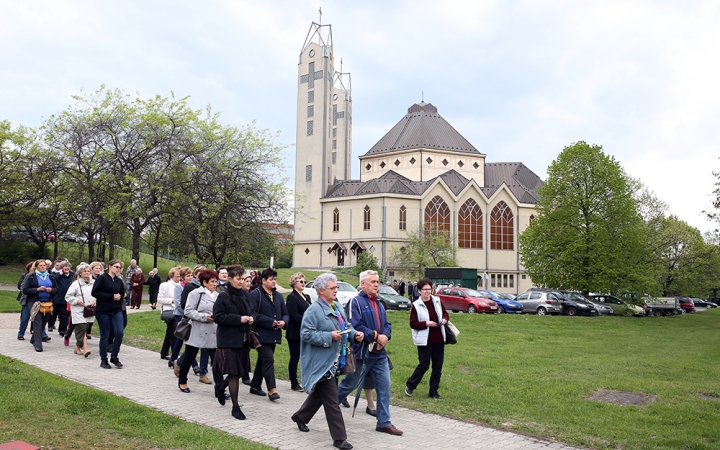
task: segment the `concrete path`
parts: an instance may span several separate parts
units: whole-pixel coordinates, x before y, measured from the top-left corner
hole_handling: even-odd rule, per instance
[[[263,397],[249,395],[247,386],[241,385],[240,402],[248,420],[239,421],[230,416],[231,402],[221,407],[214,398],[212,386],[199,383],[192,374],[189,381],[191,394],[181,393],[177,387],[177,379],[157,353],[123,345],[119,356],[125,367],[121,369],[104,370],[99,367],[97,330],[89,345],[92,355],[87,359],[72,353],[72,345],[66,348],[57,333],[51,333],[52,341],[44,344],[44,351],[37,354],[29,343],[29,331],[24,342],[16,340],[19,314],[0,314],[0,353],[44,370],[123,397],[129,400],[187,420],[219,429],[231,434],[281,449],[313,450],[333,447],[322,408],[309,425],[310,433],[299,432],[290,417],[304,401],[306,394],[291,391],[289,382],[278,379],[278,389],[281,399],[274,403]],[[351,418],[351,409],[342,408],[348,433],[348,441],[358,449],[492,449],[505,450],[572,449],[564,444],[534,438],[399,407],[391,406],[392,422],[405,432],[404,436],[397,437],[375,431],[375,419],[365,413],[365,400],[361,399],[356,416]]]

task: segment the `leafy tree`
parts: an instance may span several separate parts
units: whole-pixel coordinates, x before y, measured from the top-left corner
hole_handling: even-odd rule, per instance
[[[353,271],[354,275],[358,276],[362,272],[368,270],[373,270],[379,273],[381,272],[380,269],[378,259],[368,251],[362,251],[357,257],[356,265],[354,266]]]
[[[393,247],[390,253],[390,265],[414,277],[424,277],[424,270],[428,267],[457,267],[454,239],[448,232],[437,228],[424,227],[407,232],[407,243],[403,246]]]
[[[580,141],[564,149],[548,169],[548,181],[539,191],[538,215],[520,236],[520,249],[521,261],[536,285],[583,291],[612,292],[631,287],[642,292],[653,282],[642,218],[638,211],[638,203],[634,196],[635,183],[627,176],[617,161],[604,153],[601,147]]]

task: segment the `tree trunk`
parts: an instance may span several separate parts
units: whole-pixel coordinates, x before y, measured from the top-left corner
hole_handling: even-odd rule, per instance
[[[153,266],[154,268],[158,267],[158,263],[159,243],[159,239],[162,227],[162,222],[160,222],[157,227],[154,239],[153,248],[153,260],[154,258]]]
[[[133,231],[132,254],[131,258],[136,260],[139,265],[140,262],[140,256],[139,258],[140,250],[140,244],[141,226],[139,218],[133,218]]]
[[[114,242],[110,242],[109,247],[109,260],[115,259],[115,246]]]

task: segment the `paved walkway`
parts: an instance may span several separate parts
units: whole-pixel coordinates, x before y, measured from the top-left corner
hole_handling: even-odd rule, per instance
[[[37,354],[29,343],[29,331],[24,342],[16,339],[19,314],[0,314],[0,353],[44,370],[126,398],[132,401],[187,420],[219,429],[231,434],[281,449],[313,450],[323,448],[332,449],[332,442],[322,408],[309,425],[310,433],[300,433],[289,417],[304,401],[306,394],[291,391],[289,382],[278,379],[278,389],[281,399],[274,403],[263,397],[248,394],[247,386],[241,385],[240,400],[248,420],[239,421],[230,416],[231,402],[221,407],[214,398],[212,385],[200,384],[192,374],[188,383],[193,392],[186,395],[177,389],[177,379],[156,352],[125,346],[121,348],[120,358],[125,367],[121,369],[104,370],[100,368],[97,347],[99,339],[92,339],[89,343],[92,355],[87,359],[72,353],[72,347],[65,347],[57,333],[51,333],[52,341],[44,344],[44,352]],[[396,437],[374,431],[375,420],[364,412],[365,399],[361,399],[356,417],[351,418],[351,409],[342,408],[348,433],[348,441],[358,449],[490,449],[507,450],[572,449],[565,445],[394,406],[391,407],[392,422],[405,432],[404,436]],[[98,376],[88,384],[88,373]]]

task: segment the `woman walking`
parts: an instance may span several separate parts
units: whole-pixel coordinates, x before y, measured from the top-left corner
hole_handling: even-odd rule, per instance
[[[443,325],[450,319],[438,296],[432,296],[432,281],[424,277],[416,284],[421,297],[413,302],[410,317],[410,324],[414,343],[417,347],[419,363],[411,376],[406,382],[405,394],[412,397],[414,391],[433,362],[429,388],[429,397],[439,400],[443,400],[438,392],[444,360],[445,332]]]
[[[291,418],[301,432],[309,432],[308,424],[322,405],[324,410],[334,447],[342,449],[353,449],[352,445],[347,442],[347,434],[338,400],[338,378],[345,367],[347,358],[352,356],[347,354],[346,350],[350,341],[362,342],[364,334],[353,329],[342,308],[335,300],[337,291],[337,279],[334,274],[324,273],[315,279],[314,286],[318,292],[318,300],[307,309],[302,322],[301,335],[301,359],[303,384],[309,395],[301,407]]]
[[[138,266],[130,280],[131,286],[131,309],[135,308],[139,310],[142,300],[143,287],[145,283],[145,278],[141,268]]]
[[[306,283],[304,275],[298,271],[290,277],[289,283],[293,290],[287,297],[286,302],[286,306],[289,318],[286,328],[286,338],[288,342],[290,357],[288,368],[289,375],[291,383],[291,389],[294,391],[303,392],[303,386],[298,382],[297,373],[297,369],[300,358],[300,331],[304,313],[311,304],[311,300],[309,295],[302,293]]]
[[[111,330],[115,333],[112,345],[110,362],[118,368],[124,367],[118,357],[124,334],[123,312],[121,303],[125,295],[125,284],[119,274],[122,273],[123,263],[119,260],[111,260],[108,267],[108,271],[100,275],[93,284],[91,294],[96,300],[96,319],[100,327],[101,338],[100,336],[99,350],[101,361],[100,368],[111,369],[107,359],[108,341]]]
[[[158,270],[159,269],[155,268],[150,271],[146,280],[144,284],[149,286],[149,301],[151,309],[155,310],[157,301],[158,301],[159,289],[162,281],[158,274]]]
[[[43,352],[43,347],[42,343],[51,341],[49,336],[43,337],[44,330],[49,318],[52,313],[52,306],[49,311],[42,311],[40,303],[52,302],[54,294],[58,291],[54,280],[47,271],[48,266],[46,260],[37,260],[35,263],[35,271],[27,276],[23,283],[23,292],[26,296],[26,301],[30,306],[31,316],[30,316],[32,336],[30,342],[34,347],[36,352]]]
[[[86,335],[88,329],[95,319],[94,315],[86,316],[85,311],[85,307],[96,307],[96,300],[92,295],[92,288],[94,281],[91,276],[90,264],[82,263],[76,268],[77,276],[75,281],[70,285],[67,293],[65,299],[71,306],[71,319],[75,334],[76,339],[75,354],[82,355],[86,358],[92,353],[88,349]]]
[[[158,292],[157,299],[160,304],[161,312],[161,317],[170,315],[167,319],[163,319],[166,324],[166,331],[160,354],[161,359],[169,360],[169,352],[171,351],[176,339],[174,335],[177,323],[174,316],[175,303],[174,294],[176,286],[178,286],[181,279],[180,266],[170,269],[168,276],[171,279],[160,284]],[[168,367],[173,367],[172,362],[168,361]]]
[[[228,282],[224,291],[220,293],[213,309],[213,316],[217,326],[217,345],[216,356],[213,363],[213,369],[223,374],[227,374],[227,378],[223,381],[215,380],[215,395],[221,405],[225,405],[225,385],[229,388],[230,396],[233,406],[231,415],[237,419],[242,420],[246,418],[241,409],[238,400],[239,383],[240,377],[247,373],[248,369],[245,363],[251,344],[250,332],[254,319],[249,301],[249,295],[243,288],[244,284],[243,277],[245,271],[243,267],[238,265],[232,265],[227,268],[228,276]]]

